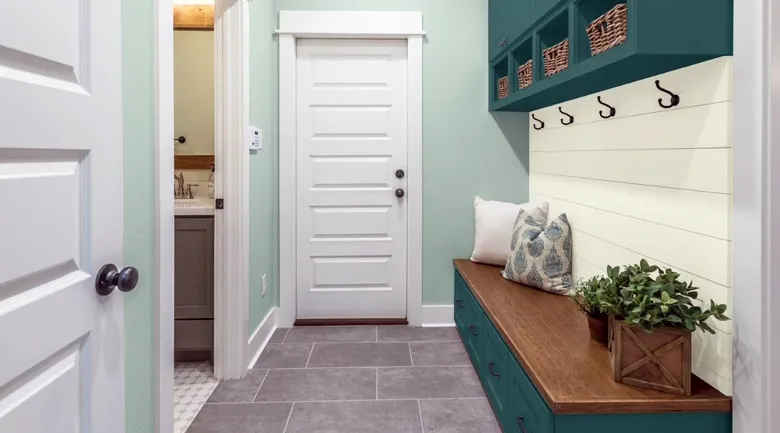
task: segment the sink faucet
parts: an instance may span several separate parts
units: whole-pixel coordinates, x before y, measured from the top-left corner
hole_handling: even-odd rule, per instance
[[[176,182],[176,186],[174,192],[175,199],[176,198],[185,198],[184,181],[183,173],[180,172],[178,175],[174,174],[174,179]]]

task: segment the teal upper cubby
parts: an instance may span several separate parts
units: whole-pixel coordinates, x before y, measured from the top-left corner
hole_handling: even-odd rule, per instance
[[[718,57],[733,54],[733,0],[489,0],[489,40],[490,94],[489,107],[491,111],[530,111]],[[586,28],[591,22],[620,3],[627,4],[628,16],[627,41],[597,56],[591,56],[590,43]],[[569,66],[566,70],[545,78],[542,51],[567,38],[569,39]],[[529,59],[533,59],[533,84],[521,90],[518,85],[517,68]],[[505,70],[509,75],[509,95],[499,100],[496,90],[496,77],[503,76]]]

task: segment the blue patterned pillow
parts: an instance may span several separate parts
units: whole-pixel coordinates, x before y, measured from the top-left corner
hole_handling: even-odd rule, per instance
[[[562,214],[556,218],[546,227],[521,209],[516,219],[510,246],[510,254],[502,275],[506,279],[557,294],[566,295],[571,289],[572,253],[572,242],[570,226],[566,215]]]

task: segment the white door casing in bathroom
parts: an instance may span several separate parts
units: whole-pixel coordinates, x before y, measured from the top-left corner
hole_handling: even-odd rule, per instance
[[[0,2],[0,240],[0,432],[37,433],[116,433],[124,431],[124,372],[122,299],[119,291],[101,298],[95,291],[95,274],[104,263],[122,264],[123,230],[121,88],[121,0],[4,0]]]
[[[297,51],[297,318],[406,318],[407,242],[406,176],[396,177],[396,170],[407,170],[407,40],[298,39]],[[398,189],[403,190],[404,197],[395,197]]]

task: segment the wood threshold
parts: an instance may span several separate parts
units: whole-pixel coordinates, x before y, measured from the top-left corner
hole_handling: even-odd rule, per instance
[[[549,407],[555,414],[609,414],[697,412],[732,412],[732,400],[697,377],[692,376],[692,396],[688,397],[655,391],[618,383],[613,380],[609,354],[606,347],[590,339],[586,319],[568,297],[551,294],[508,281],[501,277],[499,267],[477,264],[467,259],[455,259],[454,265],[485,313]]]
[[[354,326],[358,325],[373,326],[402,325],[408,325],[408,322],[406,318],[395,319],[391,318],[387,319],[383,318],[351,318],[349,319],[298,319],[294,322],[294,326]]]

